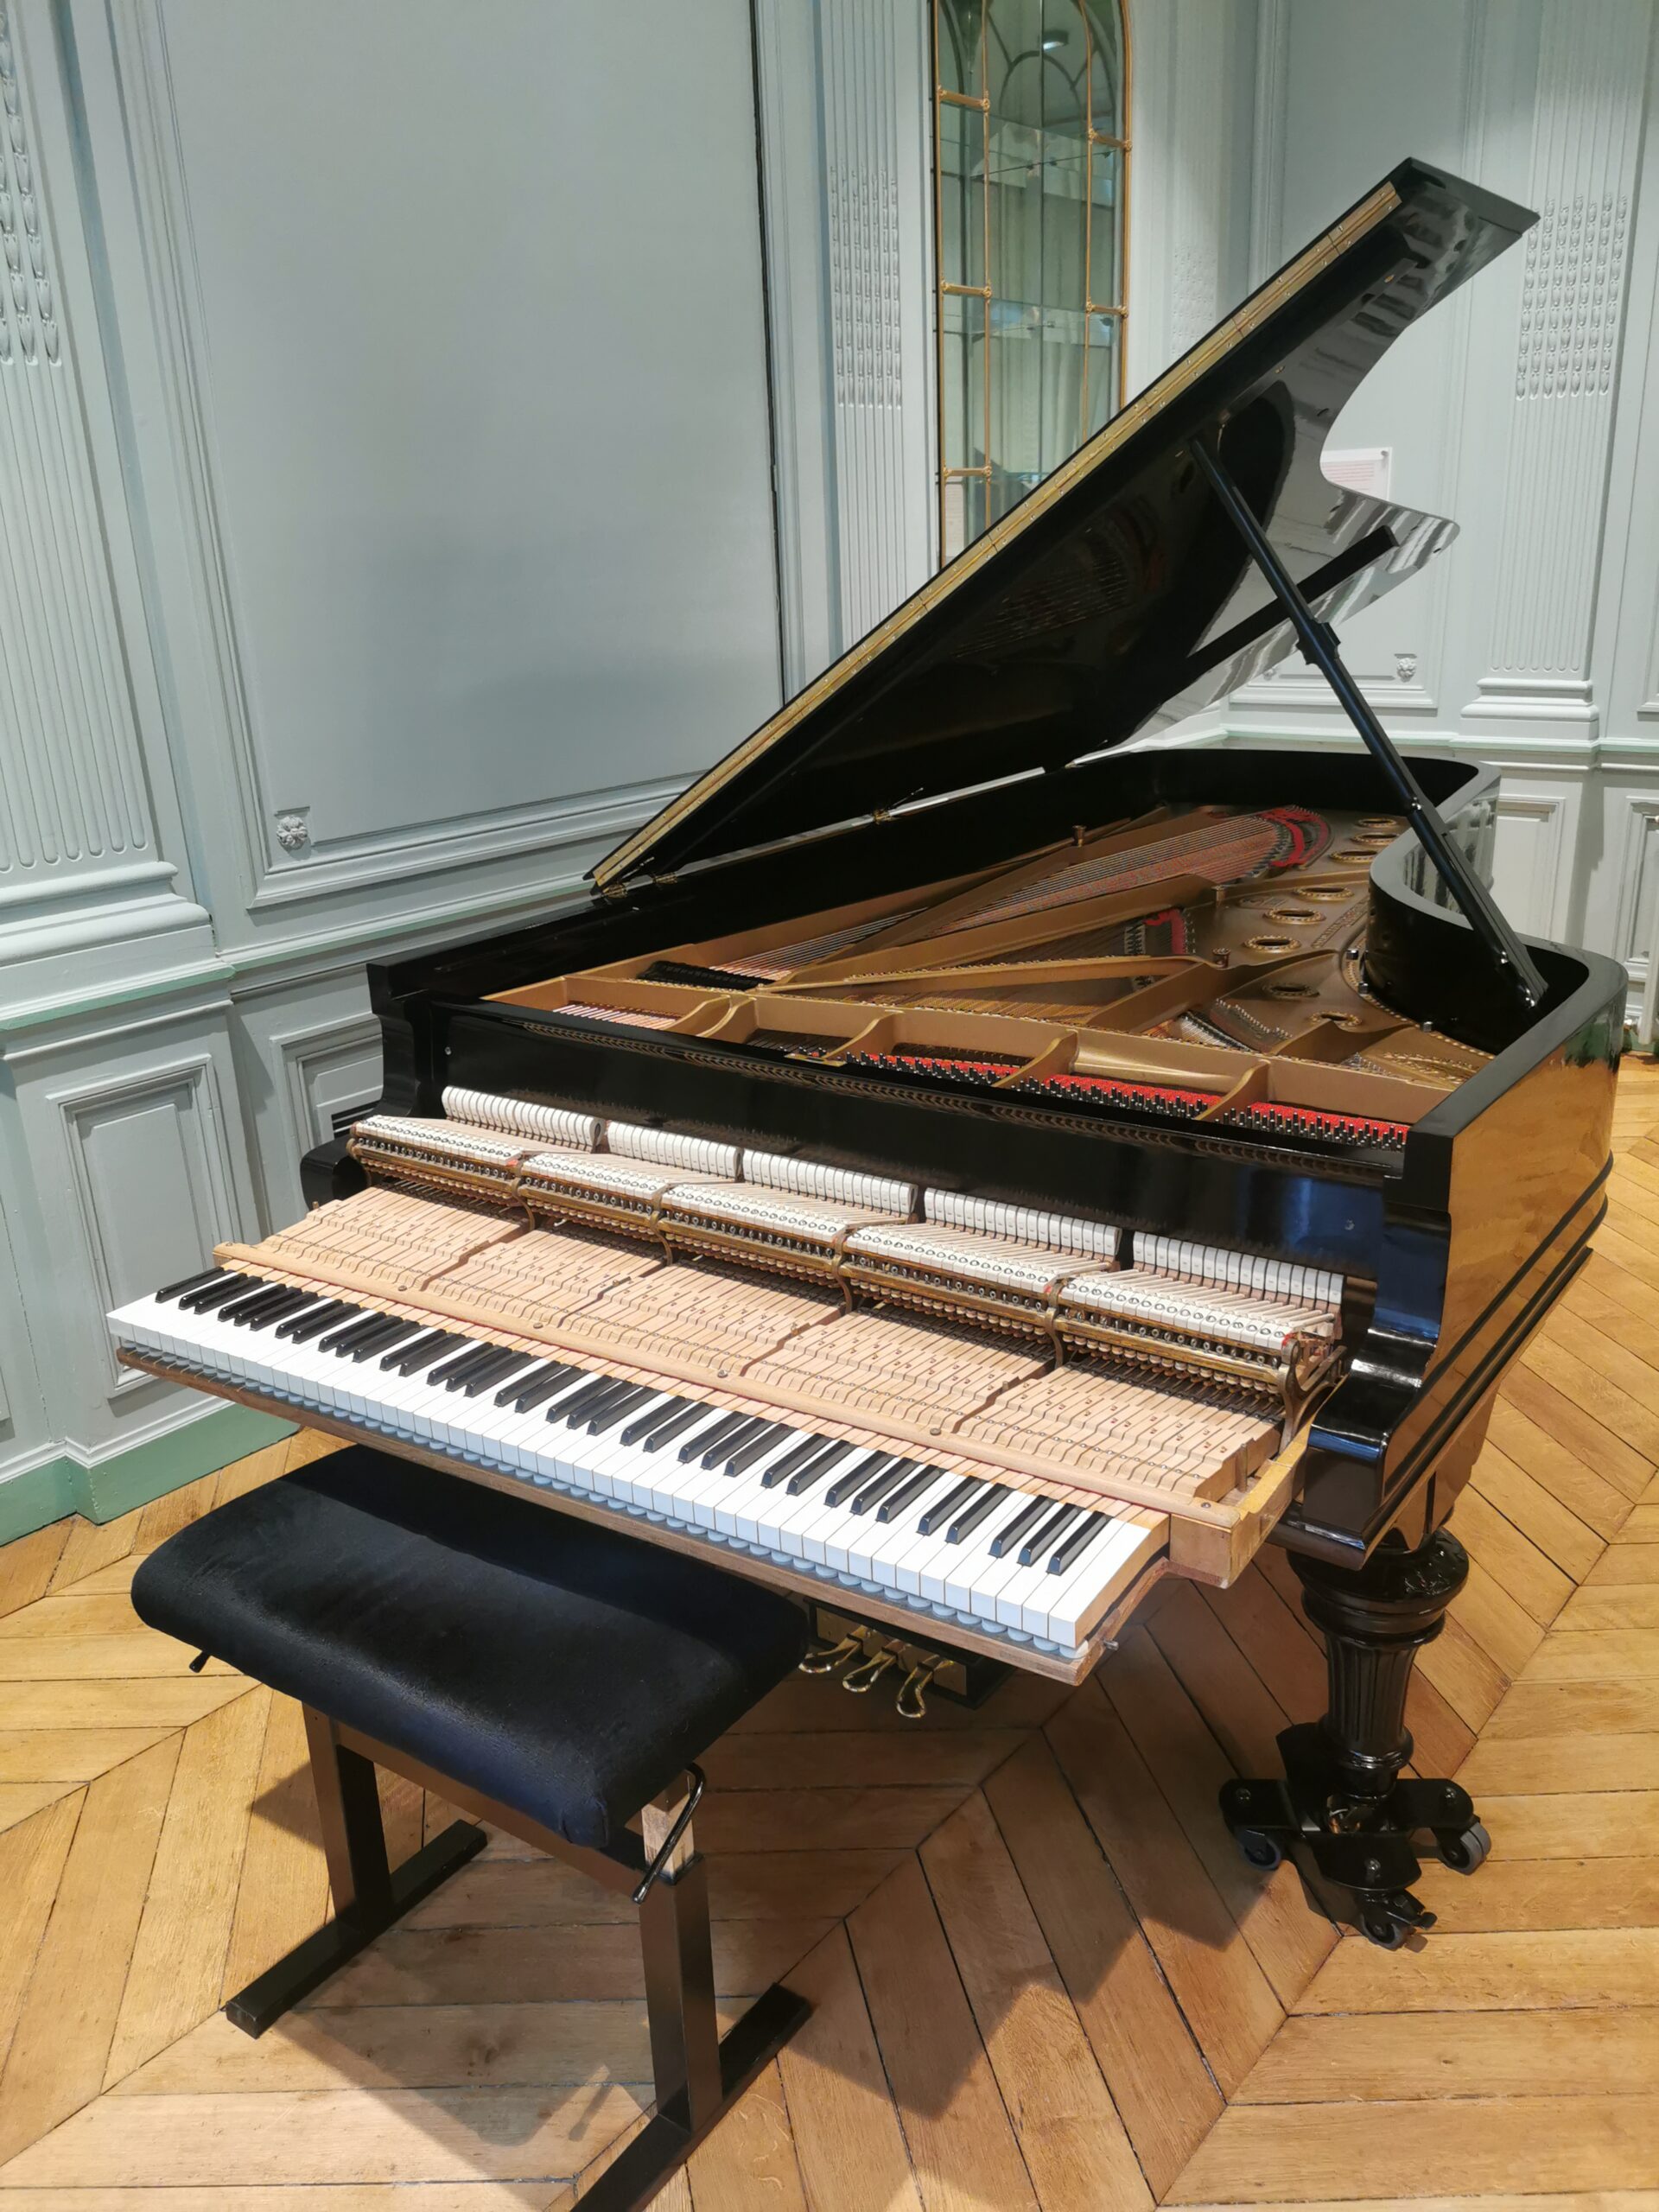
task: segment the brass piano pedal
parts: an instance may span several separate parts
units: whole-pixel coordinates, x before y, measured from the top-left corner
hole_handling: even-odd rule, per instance
[[[899,1652],[893,1645],[883,1647],[860,1665],[852,1669],[842,1677],[841,1688],[853,1694],[863,1694],[874,1688],[886,1673],[898,1662]]]
[[[836,1641],[821,1640],[811,1645],[798,1663],[798,1670],[806,1675],[821,1675],[832,1674],[844,1663],[863,1650],[862,1640],[856,1633],[847,1633]]]
[[[899,1689],[896,1698],[896,1710],[900,1718],[918,1722],[925,1718],[927,1709],[926,1691],[943,1661],[938,1656],[920,1661],[912,1668]]]

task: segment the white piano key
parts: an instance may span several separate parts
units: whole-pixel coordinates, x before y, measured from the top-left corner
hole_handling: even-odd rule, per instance
[[[1122,1515],[1099,1536],[1066,1578],[1051,1578],[1062,1586],[1047,1599],[1043,1628],[1035,1631],[1055,1642],[1070,1647],[1080,1643],[1106,1609],[1100,1594],[1115,1583],[1125,1565],[1143,1550],[1150,1554],[1157,1548],[1156,1538],[1137,1521]]]
[[[1007,1501],[997,1504],[955,1548],[957,1556],[955,1565],[946,1573],[944,1603],[957,1611],[972,1612],[976,1610],[976,1591],[984,1583],[990,1570],[1003,1564],[992,1557],[989,1547],[998,1533],[1020,1514],[1031,1502],[1029,1494],[1010,1488]]]

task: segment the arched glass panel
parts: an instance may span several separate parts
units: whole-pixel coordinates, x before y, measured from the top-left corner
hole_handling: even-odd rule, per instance
[[[934,0],[937,260],[942,559],[951,559],[1114,414],[1122,400],[1129,48],[1122,0]]]

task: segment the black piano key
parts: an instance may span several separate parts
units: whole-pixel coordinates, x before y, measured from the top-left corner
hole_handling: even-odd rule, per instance
[[[370,1354],[384,1352],[397,1342],[406,1341],[411,1325],[393,1316],[381,1316],[375,1323],[353,1332],[348,1340],[343,1339],[334,1346],[336,1356],[359,1362]],[[328,1342],[326,1336],[319,1344]]]
[[[987,1482],[981,1495],[970,1502],[947,1529],[946,1541],[954,1544],[961,1542],[1001,1503],[1005,1503],[1009,1494],[1007,1486],[996,1482]]]
[[[396,1371],[408,1377],[423,1376],[441,1360],[447,1359],[474,1341],[453,1332],[435,1330],[426,1338],[416,1339],[413,1344],[399,1347],[393,1365]]]
[[[989,1546],[990,1556],[1000,1559],[1022,1540],[1027,1532],[1045,1513],[1052,1501],[1043,1496],[1034,1498],[1009,1521],[1000,1526]]]
[[[717,1408],[707,1408],[706,1411],[714,1422],[714,1427],[699,1429],[688,1438],[680,1448],[678,1458],[683,1464],[688,1464],[733,1433],[748,1417],[739,1414],[721,1414]]]
[[[746,1439],[727,1460],[725,1471],[728,1476],[735,1476],[743,1472],[794,1432],[787,1424],[764,1421],[759,1432]]]
[[[276,1332],[278,1338],[286,1338],[296,1344],[307,1342],[353,1312],[360,1310],[350,1306],[346,1301],[327,1300],[307,1313],[292,1316],[278,1325]]]
[[[517,1373],[530,1364],[531,1356],[505,1348],[499,1348],[496,1357],[474,1369],[461,1387],[464,1395],[469,1398],[475,1398],[509,1375]]]
[[[497,1404],[511,1404],[515,1411],[524,1414],[569,1386],[577,1371],[564,1362],[550,1362],[533,1370],[529,1376],[520,1377],[497,1394]]]
[[[762,1479],[763,1487],[770,1489],[788,1478],[810,1459],[816,1457],[829,1446],[830,1440],[816,1433],[809,1433],[791,1450],[768,1469]]]
[[[428,1378],[434,1387],[454,1388],[487,1359],[499,1348],[488,1343],[471,1339],[468,1349],[449,1359],[432,1370]]]
[[[910,1478],[880,1500],[876,1515],[877,1521],[885,1523],[893,1522],[946,1478],[944,1471],[935,1465],[925,1465]],[[918,1533],[926,1533],[918,1528]]]
[[[959,1509],[966,1504],[982,1488],[993,1486],[984,1484],[981,1478],[966,1478],[928,1506],[918,1522],[918,1534],[928,1535],[943,1527]]]
[[[654,1384],[637,1384],[613,1394],[590,1413],[587,1426],[588,1433],[594,1435],[607,1433],[658,1394]]]
[[[868,1484],[858,1491],[852,1501],[851,1510],[855,1514],[862,1515],[872,1510],[893,1490],[916,1471],[918,1463],[899,1457],[894,1459]]]
[[[232,1274],[222,1281],[186,1294],[178,1300],[181,1310],[207,1314],[215,1312],[222,1306],[263,1286],[259,1279]]]
[[[659,1450],[677,1437],[683,1435],[688,1429],[703,1423],[712,1416],[715,1410],[703,1402],[688,1402],[683,1411],[669,1418],[653,1430],[645,1441],[645,1449],[649,1452]]]
[[[444,1344],[449,1341],[448,1332],[433,1328],[383,1357],[380,1363],[384,1370],[395,1370],[406,1375],[413,1371],[415,1364],[428,1355],[436,1357]]]
[[[863,1485],[890,1464],[893,1455],[874,1451],[861,1456],[856,1465],[837,1477],[825,1494],[823,1503],[833,1509],[849,1500]]]
[[[843,1461],[849,1452],[857,1450],[842,1440],[834,1440],[825,1444],[823,1449],[798,1468],[787,1482],[786,1495],[792,1497],[803,1494],[825,1475],[830,1473]]]
[[[337,1351],[342,1340],[354,1341],[359,1332],[367,1332],[385,1322],[389,1318],[378,1312],[358,1306],[353,1307],[344,1321],[325,1332],[317,1341],[318,1350]]]
[[[596,1397],[589,1401],[582,1413],[571,1414],[569,1426],[584,1427],[589,1434],[597,1434],[627,1413],[639,1410],[652,1392],[652,1386],[634,1384],[620,1378],[609,1377],[607,1388]]]
[[[492,1344],[485,1348],[487,1356],[481,1357],[470,1367],[466,1376],[449,1385],[470,1397],[477,1395],[512,1371],[516,1371],[529,1363],[529,1357],[506,1347]]]
[[[451,1377],[458,1374],[464,1376],[476,1364],[480,1363],[493,1347],[474,1338],[466,1338],[459,1340],[461,1348],[445,1357],[442,1363],[432,1366],[428,1372],[427,1380],[432,1387],[448,1386]]]
[[[353,1349],[351,1356],[354,1363],[360,1363],[388,1351],[392,1346],[404,1343],[416,1333],[419,1325],[406,1321],[397,1321],[388,1333],[378,1333],[359,1341]]]
[[[375,1312],[364,1314],[357,1320],[326,1332],[317,1341],[317,1348],[340,1357],[346,1357],[359,1342],[372,1339],[397,1326],[394,1318]]]
[[[181,1311],[207,1311],[219,1299],[236,1296],[256,1287],[254,1279],[242,1275],[234,1271],[221,1271],[217,1276],[197,1288],[180,1294],[177,1302]]]
[[[319,1302],[316,1294],[296,1290],[285,1300],[267,1308],[250,1321],[249,1325],[259,1331],[275,1330],[284,1321],[296,1319],[314,1308]]]
[[[590,1408],[595,1408],[618,1387],[616,1378],[605,1373],[590,1374],[589,1381],[549,1410],[549,1419],[564,1421],[580,1421]]]
[[[1071,1530],[1048,1562],[1048,1573],[1058,1574],[1071,1567],[1108,1524],[1109,1516],[1100,1511],[1089,1511],[1077,1526]]]
[[[728,1457],[728,1453],[747,1442],[758,1429],[766,1425],[760,1416],[734,1416],[736,1424],[705,1437],[702,1464],[705,1469],[710,1469]]]
[[[293,1327],[316,1312],[320,1306],[334,1302],[325,1299],[321,1294],[313,1292],[307,1294],[302,1302],[269,1325],[277,1337],[289,1336]]]
[[[245,1313],[257,1316],[266,1306],[273,1301],[274,1292],[268,1287],[264,1292],[238,1299],[219,1309],[216,1318],[224,1322],[235,1325]]]
[[[664,1403],[649,1409],[623,1429],[619,1440],[626,1446],[641,1442],[666,1423],[676,1421],[689,1409],[688,1401],[671,1397]]]
[[[1081,1513],[1082,1509],[1075,1505],[1066,1504],[1062,1506],[1026,1539],[1018,1554],[1021,1566],[1032,1566],[1056,1543]]]
[[[229,1271],[215,1267],[211,1267],[162,1287],[153,1294],[157,1302],[169,1302],[188,1292],[205,1288],[226,1278]]]
[[[288,1304],[293,1294],[290,1286],[266,1284],[258,1289],[221,1306],[219,1310],[218,1319],[239,1325],[245,1317],[257,1316],[270,1306]]]

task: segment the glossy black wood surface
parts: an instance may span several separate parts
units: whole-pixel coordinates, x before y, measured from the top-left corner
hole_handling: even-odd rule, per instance
[[[1322,617],[1333,621],[1412,575],[1455,534],[1440,519],[1348,492],[1325,477],[1320,456],[1340,409],[1400,334],[1521,236],[1534,219],[1529,211],[1417,162],[1404,162],[976,543],[595,870],[601,884],[660,875],[1019,772],[1052,768],[1122,743],[1159,715],[1173,720],[1236,688],[1289,649],[1277,606],[1189,452],[1194,439],[1213,442],[1265,532]]]

